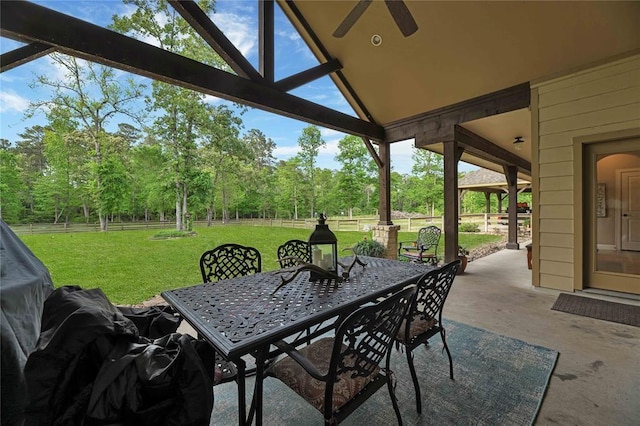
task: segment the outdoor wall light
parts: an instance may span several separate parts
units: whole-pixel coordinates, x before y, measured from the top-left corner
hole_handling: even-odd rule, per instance
[[[310,236],[308,241],[311,252],[311,263],[331,273],[336,274],[338,270],[337,257],[337,239],[334,233],[329,229],[327,224],[325,224],[326,218],[325,214],[320,214],[316,228]],[[326,277],[312,270],[310,273],[310,281],[319,281]]]
[[[513,141],[514,147],[514,149],[518,151],[519,151],[522,149],[524,141],[522,136],[516,136],[514,142]]]

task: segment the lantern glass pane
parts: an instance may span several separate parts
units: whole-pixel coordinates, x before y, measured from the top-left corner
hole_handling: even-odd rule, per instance
[[[312,254],[312,263],[326,270],[334,270],[334,255],[335,257],[334,249],[335,245],[331,244],[311,244]]]

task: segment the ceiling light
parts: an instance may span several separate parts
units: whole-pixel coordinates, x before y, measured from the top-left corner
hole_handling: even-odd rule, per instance
[[[524,142],[523,137],[519,136],[516,136],[514,142],[513,141],[514,147],[514,149],[519,151],[520,149],[521,151]]]
[[[373,36],[372,34],[371,41],[372,45],[377,47],[381,45],[382,43],[382,38],[380,35],[376,34],[374,34]]]

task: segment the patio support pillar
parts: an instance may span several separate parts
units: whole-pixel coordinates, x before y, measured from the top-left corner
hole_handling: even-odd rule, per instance
[[[459,147],[457,141],[453,140],[444,142],[444,180],[445,184],[444,189],[444,220],[445,250],[445,262],[450,262],[458,258],[458,223],[459,219],[458,208],[458,163],[465,149]]]
[[[508,216],[508,242],[506,246],[507,249],[519,249],[517,230],[518,225],[517,198],[518,193],[517,182],[517,167],[509,165],[504,165],[504,171],[508,186],[508,197],[509,201]]]
[[[378,225],[393,225],[391,218],[391,202],[390,173],[391,169],[390,150],[390,143],[386,142],[381,142],[378,146],[378,153],[379,161],[378,165],[379,177],[379,220]]]
[[[397,260],[398,256],[398,232],[401,226],[397,225],[374,225],[372,228],[373,234],[372,239],[382,244],[386,249],[384,254],[384,258]]]

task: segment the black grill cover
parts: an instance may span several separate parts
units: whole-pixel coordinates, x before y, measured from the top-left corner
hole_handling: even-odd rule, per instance
[[[214,353],[211,346],[190,336],[174,333],[153,340],[140,336],[136,325],[111,304],[100,289],[84,290],[74,285],[57,288],[45,303],[41,335],[35,351],[29,356],[25,369],[28,392],[28,402],[25,414],[27,425],[69,424],[99,425],[110,424],[161,425],[208,425],[213,404]]]
[[[1,306],[0,335],[1,358],[0,389],[1,412],[2,425],[14,425],[21,424],[26,395],[26,388],[23,372],[24,367],[30,352],[35,348],[40,332],[42,310],[45,299],[53,292],[52,280],[46,267],[14,233],[4,221],[0,220],[0,302]]]

